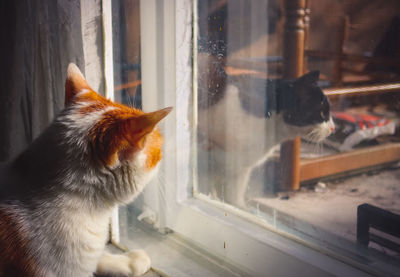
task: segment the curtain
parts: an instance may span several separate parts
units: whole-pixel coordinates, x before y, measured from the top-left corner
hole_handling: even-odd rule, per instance
[[[14,157],[28,146],[34,138],[38,136],[54,117],[64,107],[64,85],[67,67],[70,62],[75,62],[82,70],[84,63],[82,41],[81,17],[80,0],[54,0],[50,1],[30,0],[1,0],[0,5],[0,35],[1,39],[0,64],[0,161],[5,161]]]

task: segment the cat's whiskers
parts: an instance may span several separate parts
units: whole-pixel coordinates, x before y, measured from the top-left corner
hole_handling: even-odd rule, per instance
[[[129,104],[130,106],[136,108],[135,105],[134,98],[129,96],[128,94],[128,98]]]
[[[321,123],[321,125],[314,128],[308,133],[303,137],[313,142],[320,142],[324,140],[330,133],[330,131],[325,128],[327,128],[324,124],[326,123]]]
[[[316,141],[318,137],[317,136],[317,132],[314,130],[312,130],[304,136],[304,139],[310,142],[314,142]]]
[[[303,138],[301,142],[301,145],[306,147],[306,149],[310,149],[306,151],[312,153],[317,153],[318,151],[318,144],[308,139]]]
[[[332,132],[334,128],[333,122],[331,118],[330,120],[322,123],[317,126],[310,131],[303,137],[307,142],[314,145],[312,151],[312,152],[318,154],[316,155],[321,155],[323,152],[323,147],[324,149],[323,143],[324,139],[329,136]]]
[[[323,143],[321,140],[319,143],[318,141],[315,145],[315,152],[319,157],[323,152],[323,147],[324,149],[323,144]]]
[[[164,178],[163,174],[159,173],[156,180],[157,180],[157,192],[160,199],[163,204],[168,208],[168,201],[166,201],[166,194],[165,187],[166,189],[165,182],[165,176]]]

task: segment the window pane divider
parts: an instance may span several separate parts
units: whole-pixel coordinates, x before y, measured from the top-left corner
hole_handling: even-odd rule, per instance
[[[112,25],[112,0],[101,0],[102,16],[103,42],[104,77],[105,79],[104,83],[105,92],[105,97],[113,101],[115,100],[114,93],[114,80],[113,57],[113,48]],[[120,241],[118,208],[115,208],[112,214],[110,221],[110,241],[116,243],[117,245]]]

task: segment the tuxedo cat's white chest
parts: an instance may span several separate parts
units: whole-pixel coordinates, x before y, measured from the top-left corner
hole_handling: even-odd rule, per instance
[[[234,151],[245,151],[245,150],[257,152],[263,151],[266,142],[264,138],[264,134],[269,128],[274,129],[274,124],[273,120],[266,120],[263,118],[258,118],[246,112],[242,107],[239,97],[239,92],[237,87],[233,85],[228,85],[225,91],[224,97],[217,103],[208,108],[199,111],[199,131],[205,134],[211,142],[221,147],[227,152]]]

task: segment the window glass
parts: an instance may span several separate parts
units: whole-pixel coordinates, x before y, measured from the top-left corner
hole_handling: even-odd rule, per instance
[[[319,244],[323,242],[353,250],[357,240],[357,207],[366,203],[400,215],[400,194],[398,162],[400,157],[398,133],[399,109],[399,62],[398,45],[400,4],[395,1],[306,1],[304,6],[296,6],[296,1],[198,1],[197,71],[198,135],[197,160],[198,168],[196,192],[198,197],[228,204],[257,215],[278,228]],[[372,242],[368,245],[371,252],[398,257],[398,253]]]
[[[140,0],[125,0],[123,1],[112,1],[113,35],[113,41],[114,49],[113,53],[114,57],[114,94],[116,101],[139,108],[141,107],[141,97],[142,93],[141,88],[141,73],[140,50]]]
[[[391,220],[400,212],[400,194],[398,161],[400,157],[400,148],[398,131],[399,113],[399,20],[400,2],[383,0],[365,1],[360,0],[336,1],[325,0],[303,1],[265,0],[247,1],[206,0],[195,1],[193,29],[195,36],[190,46],[193,53],[193,108],[188,99],[175,101],[194,113],[182,128],[190,130],[195,143],[194,147],[172,128],[164,131],[176,142],[186,142],[165,150],[165,157],[175,156],[177,168],[170,162],[166,176],[178,175],[174,181],[162,180],[180,187],[150,192],[156,194],[158,209],[175,215],[174,222],[184,224],[184,220],[168,200],[185,198],[180,195],[170,198],[171,191],[177,194],[189,195],[208,204],[231,210],[238,210],[243,217],[260,219],[273,229],[311,244],[325,247],[340,255],[345,255],[365,264],[371,264],[370,259],[396,263],[400,255],[390,245],[371,242],[365,247],[357,243],[358,206],[365,203],[376,206],[382,215],[389,211]],[[135,0],[113,1],[113,27],[115,100],[137,107],[142,105],[141,73],[140,0]],[[121,213],[121,233],[135,232],[128,217],[140,214],[132,205]],[[153,207],[142,207],[144,213],[138,218],[146,218],[153,222],[166,221]],[[167,41],[176,39],[161,28],[157,31],[159,48]],[[156,5],[159,25],[168,16],[161,2]],[[176,154],[178,150],[187,153],[191,151],[192,163],[179,164],[182,157]],[[181,66],[168,64],[154,70],[157,81],[161,71]],[[180,41],[174,41],[175,56],[183,47]],[[188,170],[188,164],[195,169],[181,178],[179,170]],[[182,95],[181,91],[172,93],[161,91],[157,96]],[[168,48],[159,55],[163,58],[172,54]],[[377,227],[388,240],[394,238],[383,234],[386,228]],[[142,195],[136,202],[144,201]]]

